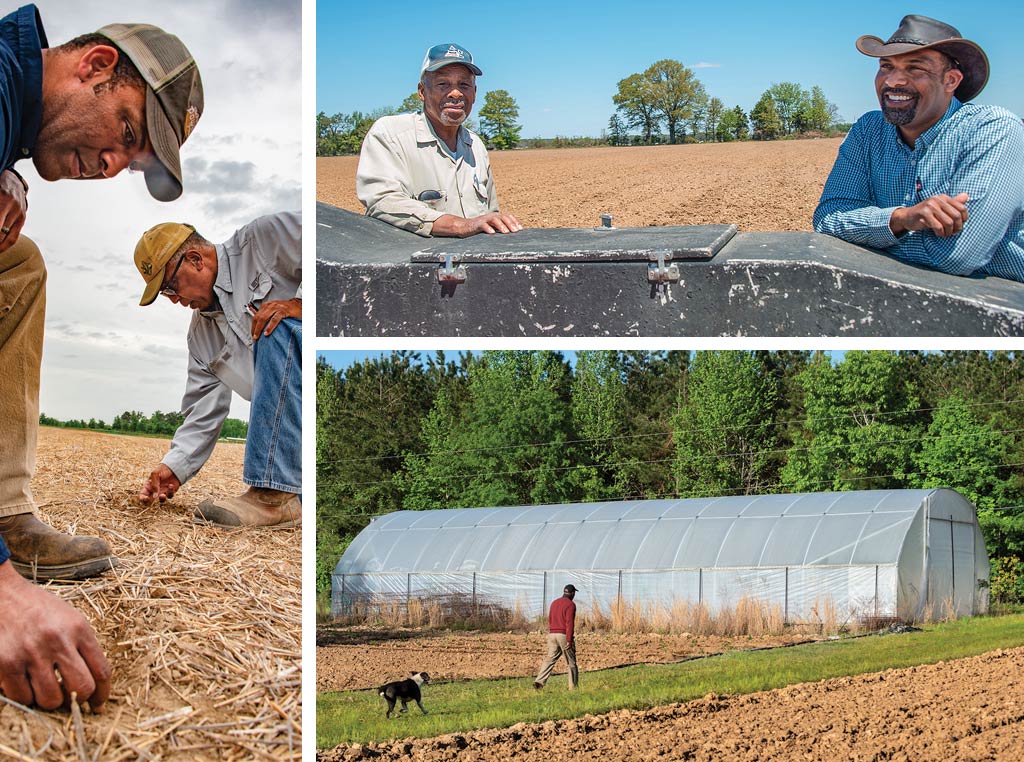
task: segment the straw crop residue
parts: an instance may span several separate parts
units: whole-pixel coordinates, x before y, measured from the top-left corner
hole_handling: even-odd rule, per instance
[[[0,702],[0,738],[7,756],[52,760],[203,759],[301,759],[301,530],[224,530],[191,524],[191,513],[202,498],[239,493],[243,445],[219,444],[204,470],[167,504],[142,508],[134,498],[144,479],[165,453],[168,441],[43,428],[40,437],[37,475],[32,484],[43,518],[61,530],[103,536],[119,558],[121,566],[98,577],[75,583],[51,583],[47,588],[82,611],[91,622],[113,668],[112,693],[105,712],[35,712]]]

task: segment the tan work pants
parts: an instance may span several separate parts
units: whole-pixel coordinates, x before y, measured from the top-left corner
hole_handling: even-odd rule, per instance
[[[0,518],[35,510],[29,483],[35,467],[39,412],[39,387],[44,327],[46,270],[40,251],[33,241],[22,234],[15,245],[0,254]]]
[[[535,681],[543,686],[551,674],[553,669],[560,657],[564,655],[569,669],[568,675],[570,690],[575,689],[578,684],[578,670],[575,649],[575,639],[572,644],[568,644],[565,633],[550,633],[547,640],[548,648],[546,659],[542,665]]]

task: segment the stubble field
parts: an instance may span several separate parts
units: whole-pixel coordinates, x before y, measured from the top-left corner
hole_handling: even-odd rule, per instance
[[[609,147],[491,152],[491,163],[502,210],[516,215],[526,227],[594,227],[600,225],[600,214],[611,213],[618,227],[733,223],[742,231],[810,231],[813,212],[841,142],[840,138],[641,147]],[[317,200],[362,214],[363,208],[354,193],[357,156],[317,158]]]
[[[104,712],[34,712],[0,700],[0,758],[68,761],[299,759],[301,755],[301,529],[223,530],[191,523],[192,510],[205,498],[240,492],[244,444],[219,443],[206,467],[167,504],[142,508],[135,497],[144,479],[167,450],[169,440],[49,428],[41,428],[33,491],[43,519],[65,532],[102,536],[120,560],[119,567],[96,578],[70,583],[49,583],[48,589],[81,610],[93,626],[113,668],[111,696]]]

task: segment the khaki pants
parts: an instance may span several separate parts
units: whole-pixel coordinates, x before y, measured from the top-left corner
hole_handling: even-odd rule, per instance
[[[542,665],[535,681],[544,686],[560,656],[564,655],[569,669],[568,675],[570,690],[575,689],[578,684],[578,670],[575,649],[575,640],[571,645],[567,643],[567,639],[565,633],[550,633],[547,640],[548,648],[546,659]]]
[[[34,504],[29,483],[35,467],[39,412],[39,386],[44,326],[46,269],[40,251],[34,242],[22,234],[15,245],[0,255],[0,423],[0,518],[34,511]]]

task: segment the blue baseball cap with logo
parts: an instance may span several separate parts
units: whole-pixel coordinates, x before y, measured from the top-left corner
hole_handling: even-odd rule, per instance
[[[451,64],[460,64],[465,66],[478,76],[482,75],[481,69],[473,63],[473,57],[466,49],[456,43],[442,43],[428,49],[421,68],[421,75],[429,71],[434,71]]]

